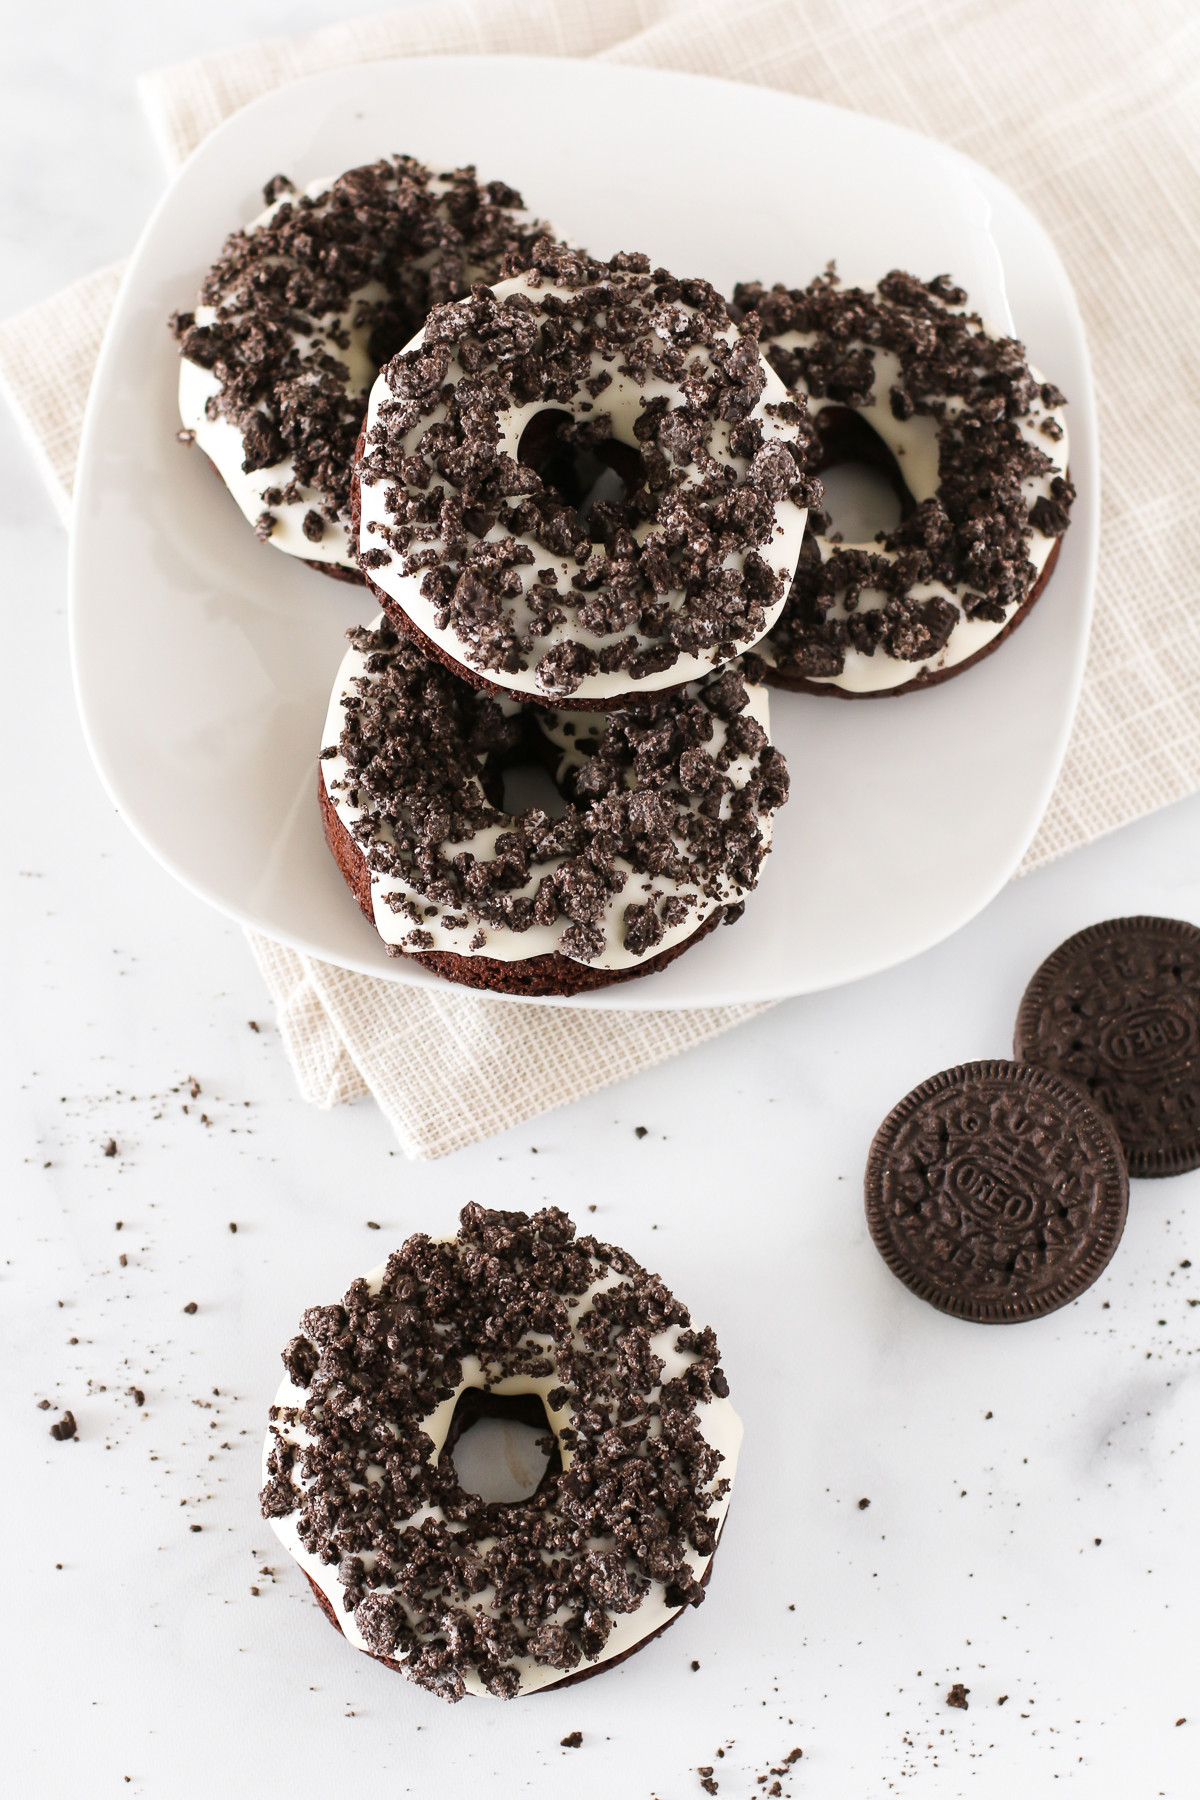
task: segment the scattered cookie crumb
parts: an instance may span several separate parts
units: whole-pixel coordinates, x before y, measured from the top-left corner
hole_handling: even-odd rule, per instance
[[[859,1511],[866,1510],[871,1504],[869,1497],[863,1497],[858,1500],[857,1504]]]
[[[110,1137],[105,1142],[102,1148],[104,1156],[110,1158],[114,1158],[118,1153],[118,1147],[114,1138]]]
[[[1009,1696],[1006,1694],[998,1698],[997,1704],[1002,1706],[1008,1701]]]
[[[640,1125],[634,1128],[635,1136],[640,1140],[648,1135],[648,1129],[644,1126]]]
[[[692,1660],[690,1665],[693,1672],[700,1670],[700,1664],[698,1660]]]
[[[254,1020],[252,1019],[248,1021],[248,1026],[253,1032],[258,1033],[260,1032],[260,1025]]]
[[[231,1234],[236,1234],[238,1229],[237,1223],[230,1220],[228,1228]]]
[[[42,1398],[37,1404],[38,1408],[44,1411],[50,1409],[51,1403],[48,1398]]]
[[[145,1401],[145,1396],[144,1391],[135,1386],[131,1386],[128,1390],[129,1396],[133,1398],[136,1404],[139,1408],[144,1407]]]
[[[968,1710],[967,1694],[971,1691],[961,1683],[954,1683],[946,1697],[946,1705],[964,1710]]]
[[[381,1228],[380,1223],[370,1220],[366,1221],[368,1229],[379,1231]]]
[[[198,1305],[194,1300],[184,1305],[183,1310],[184,1314],[194,1315],[198,1310]]]
[[[569,1733],[560,1741],[561,1747],[568,1748],[577,1748],[582,1746],[583,1739],[582,1734],[578,1729]]]
[[[66,1441],[77,1437],[77,1424],[73,1413],[67,1409],[61,1419],[50,1426],[50,1434],[56,1441]]]

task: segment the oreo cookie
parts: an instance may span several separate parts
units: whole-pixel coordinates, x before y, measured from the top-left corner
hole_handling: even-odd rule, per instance
[[[1085,929],[1063,943],[1037,970],[1022,999],[1015,1030],[1014,1055],[1076,1082],[1113,1121],[1132,1176],[1165,1177],[1200,1166],[1200,930],[1186,922],[1151,917],[1110,920]]]
[[[1113,1124],[1073,1082],[1027,1063],[997,1061],[966,1064],[936,1075],[906,1096],[879,1127],[868,1156],[864,1200],[871,1236],[893,1273],[921,1298],[953,1316],[982,1323],[1011,1323],[1043,1316],[1079,1297],[1103,1272],[1121,1237],[1127,1210],[1129,1176]]]

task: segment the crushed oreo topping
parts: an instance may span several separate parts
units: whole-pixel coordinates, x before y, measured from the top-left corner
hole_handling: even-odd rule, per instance
[[[766,358],[799,400],[809,395],[850,411],[875,401],[875,350],[891,351],[900,362],[900,376],[886,397],[896,420],[927,414],[938,422],[939,484],[937,497],[908,505],[900,526],[880,539],[885,555],[817,540],[829,526],[822,514],[811,514],[796,577],[768,642],[782,674],[813,679],[840,675],[848,649],[910,661],[930,659],[944,647],[961,614],[945,597],[921,598],[913,589],[937,581],[957,596],[962,616],[1002,624],[1027,596],[1038,573],[1027,552],[1033,529],[1057,538],[1066,530],[1075,489],[1019,424],[1066,402],[1057,389],[1034,378],[1020,342],[987,334],[980,317],[965,310],[967,295],[944,275],[926,283],[898,270],[887,274],[874,292],[841,287],[832,267],[802,290],[740,283],[734,294],[734,313],[758,317]],[[809,468],[828,467],[819,431],[809,424]],[[1051,492],[1030,503],[1022,483],[1047,476]],[[1051,442],[1063,434],[1054,420],[1047,419],[1038,427]],[[805,341],[785,346],[776,340],[789,333],[805,333]],[[859,604],[868,590],[884,595],[882,604]]]
[[[733,326],[724,299],[702,279],[678,279],[632,252],[603,263],[545,238],[535,245],[521,287],[500,297],[483,284],[430,312],[422,344],[394,357],[377,388],[358,472],[363,485],[384,487],[383,516],[366,520],[365,565],[400,579],[417,576],[439,631],[452,630],[465,664],[501,677],[534,668],[546,694],[567,697],[588,677],[622,671],[634,683],[673,668],[682,654],[719,663],[762,636],[785,588],[773,542],[781,500],[805,507],[821,492],[795,453],[791,422],[765,421],[760,403],[767,382],[754,319]],[[583,524],[576,502],[553,484],[554,455],[590,451],[620,476],[625,498],[596,501]],[[617,441],[604,396],[617,377],[643,391],[632,445]],[[513,455],[499,445],[508,416],[539,405]]]
[[[301,484],[319,493],[323,512],[308,511],[304,536],[319,542],[323,522],[348,521],[351,462],[370,386],[353,386],[345,357],[355,333],[369,332],[366,349],[374,371],[418,331],[430,309],[466,293],[474,279],[496,280],[509,266],[521,267],[546,227],[527,218],[520,195],[501,182],[480,183],[472,166],[438,176],[410,157],[395,156],[345,172],[316,197],[298,191],[286,176],[276,176],[264,189],[265,204],[277,208],[266,221],[232,233],[201,287],[200,305],[217,309],[212,323],[197,324],[194,312],[177,312],[170,322],[182,356],[217,375],[222,387],[208,402],[209,415],[227,419],[243,434],[246,473],[292,459],[295,477],[276,502],[298,499]],[[270,535],[266,512],[259,521],[259,536]]]
[[[548,715],[489,697],[426,656],[384,620],[375,631],[357,627],[348,634],[368,670],[343,699],[344,727],[338,744],[346,772],[325,777],[331,798],[362,810],[348,825],[373,873],[404,886],[386,896],[392,909],[412,919],[409,947],[427,948],[429,903],[441,914],[440,926],[465,932],[478,926],[515,932],[562,923],[560,949],[578,961],[594,960],[605,950],[604,922],[621,900],[631,872],[652,878],[649,897],[622,906],[623,943],[636,957],[652,952],[665,934],[691,918],[697,926],[715,905],[738,904],[741,893],[755,886],[768,845],[763,826],[788,797],[787,766],[751,713],[745,679],[736,667],[668,696],[647,695],[625,710],[602,716],[603,732],[563,753],[537,724]],[[528,761],[539,753],[557,769],[567,809],[558,819],[535,807],[514,816],[500,810],[498,778],[507,761]]]
[[[626,1252],[590,1237],[577,1238],[570,1218],[554,1206],[532,1215],[464,1206],[458,1236],[447,1242],[417,1234],[389,1258],[379,1291],[357,1279],[339,1304],[311,1307],[282,1356],[289,1379],[308,1394],[302,1406],[273,1409],[272,1442],[261,1506],[267,1519],[293,1515],[303,1548],[337,1571],[344,1603],[373,1654],[396,1659],[413,1682],[451,1701],[462,1697],[471,1672],[492,1694],[511,1698],[521,1688],[517,1657],[564,1673],[602,1657],[614,1615],[634,1612],[656,1582],[672,1606],[699,1605],[705,1596],[688,1555],[711,1559],[718,1534],[709,1509],[727,1493],[719,1452],[705,1440],[695,1408],[727,1390],[712,1329],[694,1330],[685,1306]],[[488,1391],[511,1378],[556,1379],[546,1404],[570,1417],[560,1433],[571,1463],[517,1504],[489,1503],[463,1490],[448,1451],[432,1464],[433,1442],[422,1426],[461,1384],[464,1357],[479,1358]],[[666,1331],[691,1361],[669,1381],[651,1340]]]

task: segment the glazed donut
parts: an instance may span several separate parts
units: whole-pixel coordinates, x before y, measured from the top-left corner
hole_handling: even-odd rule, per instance
[[[280,175],[263,189],[267,209],[246,228],[232,233],[202,286],[198,308],[174,315],[171,324],[181,352],[179,403],[186,441],[198,441],[261,539],[327,573],[358,581],[349,510],[350,469],[368,392],[380,366],[417,331],[431,307],[468,291],[473,280],[496,280],[510,255],[518,267],[545,226],[531,220],[518,193],[499,182],[480,185],[472,167],[436,176],[418,162],[401,155],[311,183],[302,192]]]
[[[720,296],[703,280],[677,280],[639,255],[619,255],[605,264],[546,239],[535,248],[528,272],[433,310],[422,334],[381,372],[371,394],[359,464],[360,563],[389,617],[463,678],[490,691],[579,708],[607,708],[703,677],[763,636],[780,609],[800,551],[812,483],[795,462],[798,409],[759,354],[753,327],[735,327]]]
[[[487,694],[463,681],[381,618],[374,629],[355,628],[335,685],[322,743],[319,789],[327,841],[362,910],[393,954],[405,954],[457,983],[520,994],[570,994],[623,981],[662,967],[718,923],[739,916],[768,851],[774,814],[788,796],[787,766],[770,741],[766,688],[748,686],[736,665],[669,695],[648,695],[628,710],[602,715],[550,710]],[[547,764],[561,794],[559,818],[535,806],[514,815],[502,809],[504,767]]]
[[[827,516],[814,513],[786,606],[758,653],[767,664],[767,681],[803,691],[859,697],[907,692],[959,673],[997,647],[1032,606],[1052,571],[1075,491],[1068,479],[1064,396],[1028,365],[1023,348],[966,310],[967,295],[943,276],[927,284],[894,270],[872,292],[841,288],[832,269],[801,291],[741,284],[735,291],[735,313],[758,313],[766,356],[792,392],[807,401],[815,468],[850,460],[872,462],[886,473],[902,503],[902,523],[873,542],[850,544],[830,534]]]
[[[629,1656],[672,1622],[686,1605],[699,1605],[725,1516],[742,1434],[711,1329],[693,1330],[687,1309],[625,1251],[583,1236],[557,1207],[530,1216],[468,1204],[452,1240],[413,1236],[379,1268],[352,1283],[342,1305],[312,1307],[281,1355],[287,1374],[269,1414],[261,1510],[349,1642],[450,1702],[469,1694],[510,1697],[580,1679]],[[474,1411],[532,1416],[554,1439],[546,1474],[531,1498],[503,1505],[463,1491],[450,1452],[468,1395]]]

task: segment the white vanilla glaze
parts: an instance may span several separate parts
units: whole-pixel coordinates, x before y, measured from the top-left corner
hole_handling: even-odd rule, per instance
[[[267,543],[303,560],[356,569],[349,516],[325,522],[323,537],[315,542],[303,535],[303,521],[311,509],[323,514],[324,498],[319,489],[302,484],[299,499],[268,505],[264,496],[269,489],[285,489],[296,473],[290,455],[270,467],[244,471],[243,433],[222,415],[209,416],[208,401],[221,391],[221,382],[212,371],[180,358],[179,406],[183,427],[195,433],[195,442],[214,464],[244,516],[254,526],[265,510],[273,514],[275,522]],[[387,299],[387,289],[375,279],[352,293],[345,311],[321,316],[311,334],[295,333],[294,341],[301,356],[322,347],[344,364],[346,390],[364,403],[379,368],[367,352],[373,324],[360,322],[361,306]],[[282,195],[244,228],[250,234],[265,227],[281,207],[299,197],[294,191]],[[301,192],[314,200],[332,188],[334,176],[313,179]],[[218,315],[215,306],[197,306],[194,317],[198,326],[212,324]],[[427,186],[433,194],[449,191],[451,182],[433,176]],[[486,271],[468,263],[463,274],[468,284],[483,277]],[[411,261],[414,270],[433,266],[436,250]],[[530,213],[513,209],[513,219],[522,222],[531,220]],[[344,332],[350,343],[345,348],[335,340]]]
[[[549,1667],[524,1656],[511,1660],[520,1678],[520,1693],[531,1692],[614,1659],[652,1635],[684,1609],[668,1604],[664,1584],[652,1580],[640,1605],[631,1613],[608,1613],[612,1626],[601,1656],[583,1659],[570,1671]],[[348,1641],[366,1654],[370,1653],[352,1614],[343,1610],[344,1591],[337,1577],[337,1565],[325,1565],[299,1542],[296,1512],[269,1520],[278,1540],[328,1599]],[[723,1458],[715,1480],[733,1483],[743,1432],[742,1422],[728,1399],[717,1397],[697,1405],[694,1416],[703,1437]],[[552,1412],[545,1397],[561,1383],[557,1373],[544,1377],[513,1376],[493,1383],[490,1391],[503,1395],[537,1394],[543,1401],[565,1472],[573,1454],[560,1435],[570,1421],[570,1405]],[[428,1461],[438,1463],[459,1395],[466,1389],[487,1386],[479,1359],[463,1358],[463,1378],[453,1394],[420,1422],[434,1445]],[[676,1324],[649,1340],[652,1353],[664,1361],[662,1380],[672,1381],[697,1357],[674,1347],[682,1327]],[[625,1279],[612,1269],[606,1277],[596,1279],[570,1312],[576,1347],[583,1348],[577,1321],[592,1310],[593,1296]],[[301,1425],[286,1423],[283,1416],[266,1434],[263,1455],[263,1482],[270,1480],[267,1462],[276,1431],[281,1438],[302,1446],[308,1436]],[[277,1408],[303,1408],[309,1395],[285,1377],[274,1400]],[[711,1505],[708,1515],[720,1532],[729,1506],[729,1490]],[[406,1521],[414,1529],[427,1517],[446,1524],[442,1508],[426,1506]],[[696,1580],[702,1580],[709,1559],[689,1548],[685,1556]],[[490,1586],[462,1603],[473,1612],[488,1606],[495,1595]],[[363,1277],[372,1293],[380,1292],[387,1267],[385,1262]],[[489,1693],[473,1670],[463,1676],[468,1691],[481,1697]],[[530,1332],[525,1341],[547,1350],[553,1347],[551,1338]],[[588,1547],[604,1552],[614,1549],[611,1538],[593,1540]],[[368,1571],[374,1564],[374,1552],[362,1552],[361,1559]],[[657,1417],[649,1421],[648,1436],[660,1435]],[[494,1540],[482,1540],[476,1547],[485,1555]],[[564,1622],[570,1609],[564,1609],[556,1622]]]
[[[613,896],[599,927],[606,937],[604,952],[584,966],[617,970],[636,966],[691,936],[718,907],[743,900],[747,891],[731,881],[718,897],[703,897],[697,888],[668,878],[637,873],[627,859],[617,855],[614,866],[627,874],[624,889]],[[559,940],[567,922],[564,918],[550,927],[536,924],[521,932],[480,922],[463,907],[434,906],[422,893],[391,876],[370,872],[375,926],[386,943],[404,947],[415,928],[429,932],[434,942],[421,948],[516,963],[548,952],[568,955]],[[622,944],[624,907],[677,894],[692,895],[695,901],[686,918],[674,926],[664,925],[663,938],[641,957]],[[367,678],[367,656],[351,647],[344,658],[335,683],[321,741],[323,747],[339,746],[344,723],[343,699],[356,693],[354,682]],[[541,727],[564,752],[558,771],[560,781],[570,763],[583,760],[562,727],[569,722],[576,726],[575,742],[604,732],[604,716],[555,707],[556,727]],[[351,805],[346,789],[352,772],[339,747],[336,755],[320,762],[326,790],[342,823],[350,831],[366,809]],[[455,851],[470,850],[480,861],[492,857],[496,838],[509,827],[507,821],[455,842]],[[733,791],[746,785],[752,774],[755,759],[741,755],[725,771],[732,787],[722,798],[722,818],[730,816]],[[747,683],[748,711],[770,738],[769,692],[764,685]],[[534,896],[541,878],[553,872],[564,857],[537,863],[525,885],[511,894]],[[715,755],[725,740],[726,725],[713,715],[714,736],[707,748]],[[773,816],[764,812],[757,821],[765,844],[769,849]],[[422,915],[419,921],[389,904],[389,898],[414,904]],[[501,699],[505,711],[517,711],[520,702]],[[466,926],[448,925],[447,920],[467,916]],[[381,614],[372,629],[384,622]]]
[[[960,613],[945,645],[929,658],[909,661],[890,656],[880,646],[872,655],[847,645],[843,670],[835,676],[808,676],[807,680],[866,694],[904,685],[922,673],[948,669],[979,653],[1003,630],[1021,602],[1014,602],[1000,621],[966,618],[956,595],[941,582],[914,583],[907,592],[917,602],[936,597],[948,601]],[[901,381],[901,363],[894,352],[851,340],[844,347],[847,352],[867,350],[875,364],[871,403],[852,409],[870,425],[896,457],[906,484],[916,504],[937,497],[939,485],[938,420],[922,413],[901,421],[894,417],[888,399],[891,388]],[[1055,466],[1046,475],[1025,478],[1021,487],[1029,510],[1041,496],[1049,497],[1053,477],[1067,475],[1068,439],[1064,409],[1044,407],[1039,395],[1027,415],[1016,421],[1022,436],[1044,453]],[[857,550],[893,563],[900,555],[873,541],[857,544],[816,537],[823,562],[837,551]],[[1031,586],[1040,576],[1058,540],[1033,527],[1025,550],[1035,572]],[[769,341],[791,351],[816,343],[819,333],[788,331]],[[863,588],[855,609],[860,613],[883,606],[890,597],[880,589]],[[805,393],[811,415],[844,402],[810,394],[801,376],[792,391]],[[830,619],[847,618],[843,595],[837,595],[827,614]],[[779,661],[777,650],[766,640],[755,649],[769,664]],[[1055,442],[1039,430],[1046,419],[1053,419],[1063,434]],[[946,396],[943,402],[948,418],[963,408],[960,396]],[[995,338],[1007,335],[985,324],[985,334]],[[1040,386],[1046,378],[1031,366],[1030,375]]]
[[[583,631],[569,618],[538,639],[519,672],[499,671],[472,660],[471,649],[449,625],[438,627],[436,602],[421,594],[422,570],[405,575],[402,557],[371,571],[372,583],[404,610],[430,641],[461,666],[468,666],[496,685],[520,695],[555,701],[530,663],[563,641],[577,641],[596,651],[612,641]],[[633,427],[652,398],[664,395],[673,406],[681,400],[678,386],[651,376],[641,385],[618,370],[619,357],[592,353],[591,376],[607,373],[612,379],[590,410],[611,413],[613,438],[638,449]],[[585,675],[572,698],[604,701],[632,691],[651,692],[688,682],[709,673],[725,658],[684,652],[670,668],[636,680],[623,670]],[[786,498],[776,503],[773,542],[757,546],[758,552],[784,582],[782,598],[766,610],[768,630],[782,609],[803,541],[807,509]],[[497,450],[517,460],[521,437],[532,418],[547,410],[566,411],[583,421],[582,392],[568,402],[542,398],[501,411]],[[364,552],[386,542],[390,478],[371,479],[361,476],[360,549]],[[764,445],[795,440],[796,431],[766,411],[787,401],[789,392],[764,359],[765,387],[749,416],[762,422]],[[532,553],[533,561],[516,569],[524,594],[536,583],[540,569],[552,569],[568,591],[576,565],[557,556],[528,534],[515,539]],[[546,295],[572,300],[575,290],[548,280],[532,291],[520,275],[491,287],[498,300],[519,292],[534,300]],[[712,456],[744,478],[750,460],[729,453],[730,423],[715,420],[710,448]],[[392,396],[383,370],[372,389],[367,416],[368,435]],[[440,405],[408,434],[404,448],[414,450],[425,431],[446,418],[446,406]],[[524,632],[533,614],[519,599],[515,604],[518,631]],[[741,570],[747,551],[734,551],[725,560],[724,567]],[[655,528],[645,520],[631,533],[640,546]],[[456,355],[448,368],[446,384],[454,384],[463,374]],[[496,523],[482,541],[501,541],[512,535]],[[718,336],[731,343],[737,342],[737,328],[732,325]],[[595,544],[588,568],[605,555],[601,546]],[[683,594],[677,590],[670,599],[675,610],[682,608]],[[441,540],[433,540],[421,550],[444,550]],[[639,649],[657,641],[627,631],[638,637]],[[412,350],[424,342],[420,332],[405,349]],[[688,485],[699,483],[699,473],[688,472]],[[751,647],[744,640],[736,645],[734,655]]]

